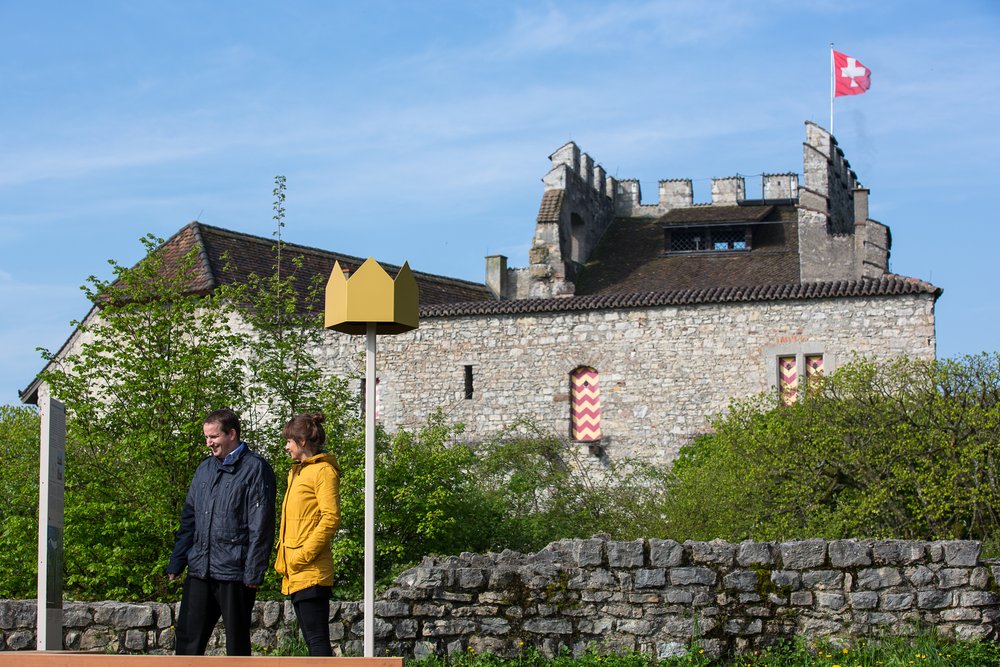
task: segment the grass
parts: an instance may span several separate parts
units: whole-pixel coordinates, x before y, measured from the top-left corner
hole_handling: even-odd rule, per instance
[[[912,637],[889,638],[882,640],[864,640],[849,648],[823,644],[811,647],[800,641],[781,644],[766,650],[743,654],[716,661],[711,660],[695,645],[685,656],[656,661],[642,654],[606,655],[591,651],[577,658],[568,655],[546,658],[534,649],[525,650],[517,659],[502,659],[492,655],[472,652],[447,658],[434,657],[406,661],[406,667],[775,667],[935,667],[939,666],[1000,667],[1000,644],[992,642],[948,642],[939,640],[932,635]]]

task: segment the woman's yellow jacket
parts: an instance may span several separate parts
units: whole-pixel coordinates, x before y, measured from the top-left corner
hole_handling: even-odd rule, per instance
[[[331,586],[333,581],[333,565],[331,541],[340,524],[339,484],[340,480],[340,469],[335,456],[328,453],[320,453],[292,465],[282,506],[278,549],[275,568],[282,576],[282,593],[287,595],[315,585]]]

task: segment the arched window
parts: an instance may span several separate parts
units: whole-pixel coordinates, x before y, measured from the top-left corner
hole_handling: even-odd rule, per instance
[[[588,367],[579,367],[571,373],[571,404],[572,440],[580,442],[598,442],[601,438],[601,402],[598,373],[596,369]]]

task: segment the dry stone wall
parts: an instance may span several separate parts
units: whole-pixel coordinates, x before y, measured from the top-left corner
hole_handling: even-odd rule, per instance
[[[862,637],[908,634],[932,627],[942,637],[998,639],[1000,561],[981,561],[978,541],[806,540],[778,543],[677,542],[670,540],[613,541],[600,536],[591,539],[558,541],[534,555],[509,552],[424,559],[421,565],[403,573],[375,604],[376,653],[413,657],[471,651],[511,657],[530,646],[551,655],[567,648],[577,655],[591,647],[604,652],[634,650],[661,658],[684,653],[695,641],[710,655],[762,647],[792,636],[833,639],[846,645]],[[163,653],[173,651],[175,604],[67,603],[64,610],[65,648],[84,651]],[[284,637],[296,632],[290,602],[258,602],[254,613],[253,642],[258,652],[272,651]],[[0,600],[0,650],[22,650],[34,647],[35,602]],[[361,655],[363,622],[360,602],[334,602],[330,613],[331,638],[336,655]],[[221,629],[217,629],[209,652],[223,652]]]

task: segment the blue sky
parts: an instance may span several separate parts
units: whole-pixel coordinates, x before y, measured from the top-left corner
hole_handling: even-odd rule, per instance
[[[506,254],[512,266],[525,266],[550,152],[572,139],[613,177],[641,179],[645,201],[655,200],[659,178],[693,178],[696,201],[709,199],[709,178],[802,170],[803,121],[829,126],[829,43],[873,70],[870,92],[836,101],[835,133],[860,181],[871,190],[871,215],[893,228],[891,271],[931,281],[945,290],[936,310],[939,357],[997,350],[999,315],[994,279],[1000,242],[997,200],[1000,162],[1000,2],[964,0],[948,3],[917,1],[628,1],[397,2],[115,1],[72,2],[0,0],[0,403],[14,403],[42,365],[35,347],[58,348],[89,307],[79,288],[90,274],[109,278],[108,258],[131,264],[140,258],[145,233],[167,238],[191,220],[268,237],[274,232],[271,191],[275,174],[288,178],[285,240],[394,263],[408,260],[414,269],[482,282],[486,254]]]

